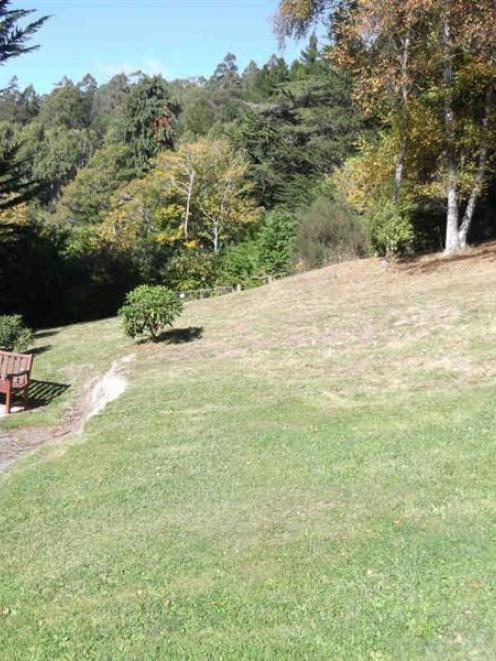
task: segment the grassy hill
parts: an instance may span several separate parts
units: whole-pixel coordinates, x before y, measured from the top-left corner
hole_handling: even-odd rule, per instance
[[[297,276],[254,291],[189,304],[177,327],[183,328],[158,345],[129,345],[117,320],[72,326],[38,338],[39,346],[50,347],[37,357],[35,377],[72,385],[70,389],[45,409],[11,417],[2,427],[54,425],[79,398],[89,378],[107,369],[114,358],[135,354],[127,369],[128,391],[87,424],[84,435],[70,435],[43,446],[0,478],[0,646],[9,659],[162,659],[166,658],[297,659],[495,658],[496,650],[495,618],[496,459],[496,246],[489,245],[448,261],[434,257],[390,267],[375,259],[348,263]]]

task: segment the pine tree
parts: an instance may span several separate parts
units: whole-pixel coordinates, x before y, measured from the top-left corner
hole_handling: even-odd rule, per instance
[[[11,4],[11,0],[0,0],[0,64],[4,64],[9,59],[37,49],[37,45],[27,46],[29,39],[38,31],[48,18],[48,16],[44,16],[22,27],[18,24],[24,19],[32,14],[35,10],[14,9],[10,9]]]
[[[34,50],[39,47],[35,45],[28,46],[29,40],[42,26],[48,17],[44,16],[22,27],[19,23],[32,14],[34,10],[10,9],[11,4],[10,0],[0,0],[0,65],[4,65],[8,60]],[[25,169],[25,164],[17,159],[20,145],[12,145],[0,154],[0,208],[10,207],[25,201],[36,191],[36,185],[32,183],[27,183],[23,176]]]

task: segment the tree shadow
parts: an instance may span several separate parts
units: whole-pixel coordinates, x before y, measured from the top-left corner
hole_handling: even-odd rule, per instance
[[[38,339],[50,337],[57,335],[59,331],[53,330],[49,330],[45,331],[39,331],[34,333],[35,340],[36,339]]]
[[[496,250],[494,245],[481,247],[475,246],[465,251],[458,252],[448,255],[441,255],[423,260],[421,257],[403,258],[397,265],[398,270],[408,274],[415,273],[432,273],[442,269],[454,263],[473,260],[492,261],[496,261]]]
[[[192,342],[201,338],[204,330],[203,327],[188,327],[186,328],[175,328],[162,332],[157,338],[156,343],[175,344],[180,344]],[[151,343],[150,339],[144,339],[139,342],[139,344]]]
[[[69,389],[71,385],[45,381],[31,380],[29,386],[28,392],[29,408],[38,408],[49,404]]]
[[[48,351],[52,348],[52,345],[44,345],[46,346],[36,347],[32,349],[28,352],[34,356],[40,355]]]

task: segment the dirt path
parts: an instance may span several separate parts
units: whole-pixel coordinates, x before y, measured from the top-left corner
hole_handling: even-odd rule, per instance
[[[12,431],[0,428],[0,474],[5,473],[8,468],[21,458],[45,443],[54,442],[58,443],[74,434],[82,434],[88,420],[102,412],[107,404],[121,396],[127,388],[128,381],[123,372],[124,367],[133,360],[135,354],[130,354],[113,362],[109,370],[89,384],[85,394],[68,415],[64,423],[57,427],[36,427],[30,426]]]

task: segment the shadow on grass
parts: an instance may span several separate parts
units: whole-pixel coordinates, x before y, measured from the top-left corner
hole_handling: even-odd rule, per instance
[[[28,394],[29,402],[29,408],[38,408],[49,404],[69,389],[71,385],[45,381],[31,380],[29,386]]]
[[[420,258],[404,258],[398,263],[397,268],[407,274],[422,273],[430,273],[435,272],[450,264],[457,262],[461,262],[473,260],[496,261],[496,250],[494,245],[484,247],[476,246],[465,251],[456,252],[452,254],[438,256],[424,261]]]
[[[188,343],[200,339],[203,334],[203,327],[189,327],[185,328],[175,328],[165,331],[160,334],[155,342],[147,338],[140,340],[137,344],[152,344],[156,343],[173,344],[179,344]]]
[[[49,330],[45,331],[39,331],[34,333],[35,340],[36,339],[38,339],[50,337],[57,335],[59,331],[53,330]]]
[[[44,345],[46,346],[36,347],[32,349],[28,352],[34,356],[40,355],[48,351],[52,348],[52,345]]]

